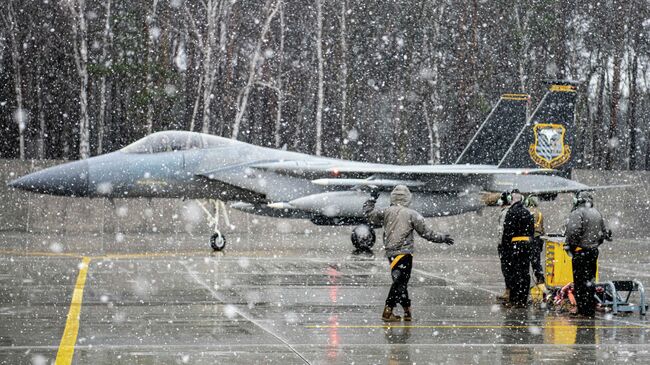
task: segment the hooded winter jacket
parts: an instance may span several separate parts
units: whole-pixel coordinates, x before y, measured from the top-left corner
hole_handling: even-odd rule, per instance
[[[412,209],[408,208],[411,202],[412,195],[407,187],[403,185],[397,185],[391,193],[390,199],[391,205],[383,211],[375,209],[375,200],[371,199],[365,202],[363,209],[370,223],[378,225],[383,225],[384,229],[383,238],[387,257],[393,257],[400,254],[414,254],[414,230],[423,238],[433,242],[444,242],[445,235],[437,233],[430,229],[426,224],[422,215]]]
[[[593,207],[593,202],[589,196],[571,212],[568,218],[566,229],[566,242],[573,247],[579,247],[585,249],[595,248],[602,244],[608,232],[607,224],[599,211]]]

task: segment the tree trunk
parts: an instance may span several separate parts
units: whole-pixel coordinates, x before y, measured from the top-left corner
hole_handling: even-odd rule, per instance
[[[202,125],[202,133],[209,133],[211,128],[211,105],[213,98],[213,87],[218,67],[214,64],[213,57],[215,52],[217,36],[217,21],[223,5],[224,0],[209,0],[206,2],[202,2],[205,12],[207,25],[205,34],[201,33],[192,14],[193,8],[191,9],[185,5],[185,14],[192,31],[195,35],[198,43],[198,47],[201,51],[202,74],[199,81],[203,80],[201,89],[201,82],[197,90],[197,101],[195,101],[195,108],[189,130],[193,130],[195,126],[195,118],[198,105],[198,99],[202,98],[203,102]]]
[[[606,169],[611,170],[613,166],[617,149],[619,145],[615,140],[617,133],[617,122],[620,94],[620,83],[621,61],[621,57],[618,49],[616,49],[614,53],[613,62],[613,70],[611,90],[610,119],[610,123],[608,133],[608,146],[606,154]]]
[[[340,156],[344,159],[350,159],[350,141],[347,140],[349,129],[347,122],[347,87],[348,89],[347,80],[348,76],[347,55],[348,49],[346,37],[347,37],[346,22],[347,0],[342,0],[340,23],[340,35],[341,57],[341,72],[340,79],[341,101],[341,139],[343,143],[341,143]]]
[[[153,0],[151,16],[148,22],[148,38],[147,47],[146,68],[147,72],[146,74],[147,94],[148,98],[147,102],[146,125],[146,130],[147,134],[151,134],[153,130],[154,94],[154,90],[152,70],[153,64],[156,60],[154,54],[156,51],[154,48],[157,42],[157,36],[152,33],[152,27],[155,27],[156,21],[156,13],[158,0]]]
[[[107,66],[109,58],[108,49],[108,44],[111,32],[111,25],[110,21],[111,15],[111,0],[106,0],[106,14],[104,30],[102,37],[102,46],[101,67],[104,68],[101,78],[100,85],[100,106],[98,122],[97,147],[97,154],[103,154],[103,144],[105,130],[106,108],[107,101],[106,103],[107,77],[108,68]]]
[[[21,65],[21,56],[18,44],[17,33],[19,29],[13,6],[13,1],[9,1],[7,4],[6,12],[2,18],[6,29],[8,30],[11,44],[11,53],[13,72],[14,87],[16,102],[16,109],[13,114],[14,120],[17,124],[19,135],[19,159],[25,160],[25,145],[24,132],[26,128],[27,120],[28,115],[23,106],[22,80]]]
[[[636,116],[637,94],[637,83],[638,61],[638,53],[634,50],[634,55],[629,74],[629,88],[628,117],[629,139],[629,170],[637,170],[637,127]]]
[[[203,52],[203,76],[204,80],[203,97],[203,108],[202,133],[210,133],[211,121],[211,104],[214,97],[213,92],[214,81],[217,68],[213,63],[213,56],[216,46],[216,27],[221,1],[217,0],[208,0],[206,7],[207,27]]]
[[[197,88],[196,96],[190,123],[189,131],[194,131],[196,118],[198,111],[200,100],[199,94],[200,95],[203,84],[203,74],[199,75],[199,80]]]
[[[88,58],[87,35],[85,0],[71,0],[67,3],[72,19],[72,28],[74,39],[73,43],[75,64],[79,78],[79,100],[80,104],[79,129],[79,155],[81,159],[87,159],[90,155],[90,142],[89,144],[90,131],[88,109],[88,75],[87,68]]]
[[[253,53],[249,67],[249,73],[247,82],[237,99],[237,113],[233,124],[231,139],[238,139],[239,131],[242,119],[246,111],[250,92],[256,78],[257,70],[257,64],[260,56],[261,48],[270,27],[270,23],[277,12],[280,4],[282,0],[276,0],[275,6],[270,11],[262,28],[261,33]]]
[[[281,140],[280,136],[282,120],[282,109],[284,101],[284,96],[282,76],[283,71],[284,53],[285,22],[284,19],[284,3],[280,7],[280,42],[278,74],[276,83],[277,85],[277,95],[276,118],[274,131],[275,143],[276,148],[280,147]]]
[[[323,24],[322,13],[322,7],[321,0],[316,0],[317,20],[317,37],[316,42],[318,66],[318,90],[316,116],[316,143],[315,154],[319,157],[322,153],[322,112],[324,100],[324,84],[324,70],[323,63],[324,65],[322,50],[322,28]]]
[[[598,86],[599,84],[597,107],[596,117],[595,120],[596,124],[593,128],[594,131],[592,141],[594,156],[594,163],[595,167],[600,167],[602,162],[602,149],[598,147],[603,143],[601,136],[604,132],[604,100],[606,76],[607,57],[604,56],[601,62],[601,68]]]
[[[434,155],[435,157],[435,151],[434,149],[436,136],[434,134],[434,129],[429,115],[427,102],[425,100],[423,104],[423,109],[425,122],[427,126],[428,135],[429,149],[429,158],[427,162],[430,164],[434,164],[435,162]]]
[[[520,53],[518,59],[518,72],[520,87],[520,92],[526,92],[527,90],[527,61],[529,54],[530,43],[528,33],[528,18],[527,13],[525,17],[520,13],[524,13],[528,10],[522,10],[518,5],[514,5],[515,16],[517,28],[517,33],[521,36]]]
[[[39,65],[37,80],[37,93],[39,128],[39,135],[37,149],[38,147],[38,158],[42,160],[45,158],[45,140],[46,132],[45,113],[43,99],[43,93],[41,81],[41,70]]]

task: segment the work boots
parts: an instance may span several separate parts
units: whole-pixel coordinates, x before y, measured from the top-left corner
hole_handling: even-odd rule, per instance
[[[411,307],[410,306],[408,307],[404,307],[404,313],[403,320],[406,321],[412,321]]]
[[[385,306],[382,316],[382,320],[385,322],[397,322],[401,320],[401,317],[397,316],[393,314],[393,308],[388,306]]]
[[[508,288],[507,287],[504,291],[504,293],[500,295],[497,295],[496,299],[503,302],[509,302],[510,293],[510,289]]]

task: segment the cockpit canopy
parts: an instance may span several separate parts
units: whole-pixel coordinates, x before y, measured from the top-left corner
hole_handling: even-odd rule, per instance
[[[231,146],[237,142],[226,138],[200,133],[184,131],[164,131],[154,133],[139,140],[123,148],[121,151],[125,153],[156,153],[188,150],[195,149],[205,149]]]

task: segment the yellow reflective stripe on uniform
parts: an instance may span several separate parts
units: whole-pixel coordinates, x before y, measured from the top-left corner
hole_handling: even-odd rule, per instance
[[[397,263],[398,263],[401,258],[405,256],[406,255],[403,254],[396,256],[394,260],[391,262],[390,267],[392,270]]]
[[[513,237],[511,240],[511,242],[525,241],[529,241],[530,239],[530,237],[526,236],[516,236],[518,237]]]

